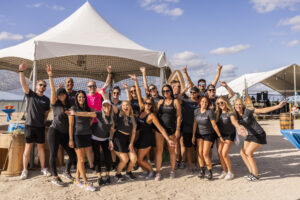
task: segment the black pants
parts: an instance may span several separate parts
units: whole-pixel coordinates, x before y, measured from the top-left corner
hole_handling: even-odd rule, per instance
[[[62,133],[56,129],[50,127],[48,133],[48,141],[50,152],[50,160],[49,160],[51,171],[52,169],[52,174],[53,176],[57,176],[57,172],[56,165],[57,155],[59,147],[59,145],[61,145],[67,153],[69,157],[69,159],[67,163],[66,164],[66,171],[70,173],[70,169],[76,157],[76,155],[75,150],[69,147],[69,135],[65,133]]]
[[[92,146],[94,154],[94,165],[96,168],[96,173],[101,172],[101,164],[100,147],[101,145],[104,155],[106,170],[107,171],[109,172],[111,170],[111,166],[112,160],[111,153],[109,149],[109,140],[104,141],[100,141],[94,140],[92,138]]]

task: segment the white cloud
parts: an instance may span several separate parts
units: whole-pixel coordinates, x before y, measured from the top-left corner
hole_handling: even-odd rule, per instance
[[[19,41],[17,40],[22,40],[23,38],[23,36],[19,34],[15,34],[7,32],[0,32],[0,40],[15,40]]]
[[[54,5],[50,7],[54,10],[61,11],[65,10],[66,9],[62,6],[58,5]]]
[[[190,70],[194,73],[190,73],[190,75],[195,77],[199,78],[199,76],[206,76],[210,74],[211,72],[215,73],[215,66],[211,64],[207,61],[202,56],[197,54],[193,52],[188,51],[184,51],[184,52],[177,53],[172,56],[170,60],[171,63],[173,68],[181,70],[183,67],[187,65],[189,70]]]
[[[66,9],[62,6],[58,5],[49,5],[43,2],[39,2],[41,3],[37,3],[32,5],[28,5],[29,8],[37,8],[44,7],[49,8],[56,11],[62,11]]]
[[[25,36],[25,37],[29,39],[30,39],[37,36],[36,34],[30,33]]]
[[[251,45],[234,45],[236,46],[226,47],[220,47],[216,49],[210,51],[211,54],[235,54],[243,51],[251,47],[249,46]]]
[[[291,10],[295,10],[295,5],[299,3],[300,3],[300,0],[252,0],[250,1],[254,4],[253,6],[256,11],[260,13],[266,13],[271,12],[277,9],[281,9],[288,8]]]
[[[184,11],[180,8],[171,8],[170,5],[176,3],[177,3],[181,0],[143,0],[141,1],[140,2],[140,6],[143,7],[148,10],[151,10],[159,14],[160,14],[177,17],[175,16],[180,16],[182,15]]]
[[[228,80],[236,77],[237,75],[236,76],[237,67],[235,67],[235,66],[231,64],[226,64],[228,65],[223,65],[222,72],[221,71],[222,79],[223,80],[228,81]]]
[[[289,42],[288,41],[287,46],[291,47],[299,44],[300,42],[297,40],[293,40]]]
[[[283,19],[279,21],[278,26],[290,26],[291,30],[295,32],[296,32],[300,31],[300,15],[296,16],[295,16],[291,18]]]

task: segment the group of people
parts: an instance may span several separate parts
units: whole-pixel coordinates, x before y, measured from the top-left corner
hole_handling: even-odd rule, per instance
[[[195,86],[187,73],[187,66],[182,69],[188,85],[183,91],[179,81],[174,80],[169,84],[162,86],[161,96],[156,86],[152,84],[148,85],[145,66],[140,68],[142,74],[146,96],[142,97],[141,91],[135,74],[129,74],[129,78],[135,83],[129,87],[123,83],[128,99],[123,101],[119,100],[121,89],[117,86],[113,87],[110,100],[105,92],[111,81],[112,71],[111,66],[107,67],[107,79],[103,88],[97,88],[96,81],[88,81],[88,95],[83,90],[73,91],[74,82],[72,78],[68,78],[65,82],[65,87],[55,88],[53,78],[52,65],[47,65],[51,95],[50,99],[43,95],[47,85],[44,80],[37,80],[35,87],[35,92],[29,89],[24,74],[26,62],[19,65],[20,81],[26,96],[28,106],[25,127],[25,150],[23,156],[23,170],[20,178],[25,180],[28,176],[28,164],[33,144],[37,144],[38,154],[41,166],[41,173],[45,176],[53,176],[52,183],[60,186],[65,185],[57,173],[56,162],[59,146],[63,147],[69,158],[62,176],[80,187],[90,191],[95,191],[93,184],[87,180],[85,166],[86,159],[90,168],[96,170],[99,186],[111,183],[110,173],[113,164],[117,162],[115,180],[120,183],[126,178],[130,180],[136,179],[136,175],[132,171],[137,164],[144,171],[138,177],[149,179],[161,180],[161,167],[165,141],[169,154],[171,168],[169,178],[175,178],[175,167],[186,167],[190,172],[194,171],[192,160],[192,147],[196,147],[198,166],[200,170],[199,178],[206,178],[210,181],[213,177],[211,157],[212,153],[212,146],[216,143],[222,170],[218,178],[228,180],[233,179],[234,175],[228,153],[238,133],[246,138],[240,152],[243,160],[249,171],[249,175],[245,177],[250,181],[258,181],[258,170],[252,154],[262,145],[266,143],[266,134],[254,117],[254,113],[266,113],[280,108],[285,105],[284,101],[276,106],[259,109],[253,108],[246,108],[241,99],[235,98],[233,108],[228,100],[234,96],[232,89],[225,82],[220,81],[221,86],[227,89],[229,95],[217,97],[215,88],[221,74],[222,66],[218,65],[217,73],[212,83],[206,86],[206,80],[201,78]],[[45,154],[44,149],[45,135],[47,136],[50,152],[50,163],[51,173],[45,167]],[[46,135],[45,132],[45,125],[51,105],[53,112],[53,120]],[[154,154],[156,168],[155,172],[149,160],[151,149]],[[102,159],[106,169],[106,178],[101,176]],[[76,173],[74,179],[71,173],[71,167],[76,162]],[[121,173],[125,170],[125,178]],[[103,159],[100,155],[104,155]]]

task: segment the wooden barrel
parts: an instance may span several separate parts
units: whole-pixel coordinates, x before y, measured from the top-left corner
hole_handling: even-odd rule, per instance
[[[294,121],[292,115],[289,113],[280,113],[280,128],[283,129],[294,129]]]
[[[12,142],[11,147],[9,151],[8,156],[7,166],[5,166],[6,171],[2,171],[1,175],[6,176],[16,176],[20,175],[23,168],[22,159],[23,161],[23,154],[25,146],[24,138],[24,134],[16,135],[12,136],[11,134],[0,134],[0,148],[5,148],[7,151],[10,143],[12,139]],[[3,163],[2,162],[1,165],[1,169],[3,165]]]

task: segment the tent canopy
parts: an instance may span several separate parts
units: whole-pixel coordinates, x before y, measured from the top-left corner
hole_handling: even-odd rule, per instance
[[[233,80],[228,83],[229,87],[231,87],[233,91],[242,95],[243,95],[246,87],[249,88],[253,86],[258,83],[261,83],[269,87],[274,90],[283,95],[290,96],[294,95],[294,65],[296,70],[296,88],[297,92],[300,92],[300,67],[296,63],[291,65],[285,66],[277,69],[265,72],[245,74]],[[227,90],[223,87],[219,87],[217,90],[217,95],[223,95],[227,94]]]
[[[70,16],[56,26],[41,34],[29,40],[18,45],[0,50],[0,69],[5,69],[14,71],[18,70],[17,66],[23,61],[27,61],[28,65],[32,67],[35,60],[37,67],[37,77],[40,79],[48,78],[45,71],[45,63],[52,64],[54,69],[55,77],[72,76],[96,79],[96,80],[105,81],[106,75],[106,66],[112,65],[113,69],[114,80],[119,81],[127,77],[128,72],[139,74],[139,67],[144,66],[148,69],[147,74],[151,76],[160,76],[160,71],[167,63],[165,53],[160,51],[152,51],[141,46],[126,37],[116,30],[105,20],[104,20],[88,1]],[[29,71],[24,75],[29,76]]]

